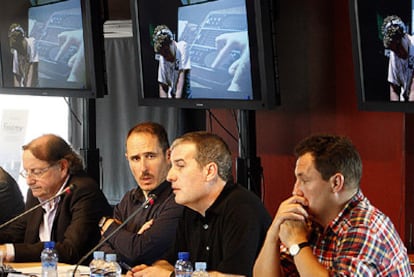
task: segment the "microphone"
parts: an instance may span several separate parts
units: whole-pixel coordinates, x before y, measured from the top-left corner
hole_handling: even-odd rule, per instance
[[[145,208],[145,209],[153,205],[157,197],[155,194],[149,194],[147,200],[139,207],[132,213],[114,230],[106,237],[102,240],[79,260],[74,269],[73,272],[72,276],[74,277],[78,267],[81,264],[95,251],[106,242],[115,234],[121,229],[133,218],[134,218],[141,209]]]
[[[0,229],[1,229],[20,218],[26,215],[45,204],[46,203],[50,202],[55,199],[65,194],[68,195],[72,193],[72,192],[76,187],[76,185],[75,184],[71,184],[71,185],[67,187],[62,191],[54,196],[36,205],[20,214],[11,219],[4,223],[0,225]]]

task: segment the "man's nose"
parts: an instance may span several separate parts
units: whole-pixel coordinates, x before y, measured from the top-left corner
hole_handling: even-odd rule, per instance
[[[299,187],[299,185],[298,181],[296,181],[293,188],[292,195],[302,195],[302,193]]]

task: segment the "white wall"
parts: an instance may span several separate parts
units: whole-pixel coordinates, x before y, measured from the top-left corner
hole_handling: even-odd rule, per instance
[[[0,95],[0,165],[10,173],[18,182],[25,198],[27,186],[24,178],[18,176],[21,169],[21,146],[33,139],[43,134],[50,133],[56,134],[67,140],[68,138],[68,107],[63,97],[26,96],[14,95]]]

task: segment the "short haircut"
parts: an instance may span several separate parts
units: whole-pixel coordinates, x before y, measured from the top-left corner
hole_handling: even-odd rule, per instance
[[[202,167],[206,165],[211,162],[217,163],[219,177],[226,182],[233,181],[232,170],[232,159],[231,152],[228,146],[222,138],[217,135],[208,132],[202,131],[198,131],[196,132],[190,132],[183,135],[175,140],[172,145],[172,149],[176,146],[185,143],[190,143],[194,144],[196,148],[196,152],[195,159],[200,166]]]
[[[386,49],[390,48],[391,43],[396,41],[400,41],[404,36],[406,32],[406,27],[404,23],[401,19],[401,18],[395,15],[390,15],[392,16],[387,16],[384,20],[382,26],[383,44]]]
[[[159,53],[161,49],[166,47],[170,45],[174,38],[173,39],[173,34],[169,28],[165,25],[159,25],[154,29],[153,36],[154,52]]]
[[[12,23],[9,28],[8,35],[9,39],[13,34],[18,33],[20,33],[23,37],[25,36],[25,32],[23,28],[20,24],[16,23]]]
[[[166,152],[169,148],[169,142],[167,133],[164,127],[160,124],[153,122],[144,122],[136,125],[132,128],[128,132],[126,140],[133,134],[138,133],[147,133],[155,136],[158,140],[159,145],[165,155]]]
[[[360,181],[362,174],[362,162],[359,154],[355,147],[349,139],[345,137],[325,134],[318,135],[312,135],[299,142],[295,149],[296,156],[299,157],[309,152],[313,156],[315,167],[321,174],[323,179],[327,180],[336,173],[341,173],[344,177],[345,185],[349,187],[359,187]]]
[[[22,146],[23,151],[30,151],[34,157],[40,160],[48,162],[51,165],[56,163],[63,159],[67,160],[69,165],[69,174],[76,174],[80,173],[84,171],[83,161],[80,155],[74,151],[72,147],[62,138],[56,135],[52,134],[47,134],[39,137],[33,140],[27,144]]]

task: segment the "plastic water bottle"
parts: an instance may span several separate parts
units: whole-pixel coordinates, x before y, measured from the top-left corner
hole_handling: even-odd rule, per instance
[[[120,277],[122,273],[122,270],[120,266],[117,262],[117,258],[116,254],[106,254],[105,258],[106,262],[105,263],[104,276],[107,277]]]
[[[178,259],[175,264],[175,277],[191,277],[193,271],[193,267],[191,262],[189,252],[179,252],[178,255]]]
[[[44,242],[44,248],[41,253],[41,257],[42,273],[42,277],[57,277],[58,275],[57,271],[58,259],[58,255],[54,247],[55,247],[55,242],[53,241],[47,241],[49,242]]]
[[[100,277],[104,276],[104,266],[105,268],[104,252],[102,251],[95,251],[93,254],[93,260],[89,263],[90,275],[92,277]]]
[[[207,271],[206,272],[207,266],[208,265],[204,262],[196,262],[195,265],[195,269],[191,276],[194,277],[209,277],[209,275]]]

